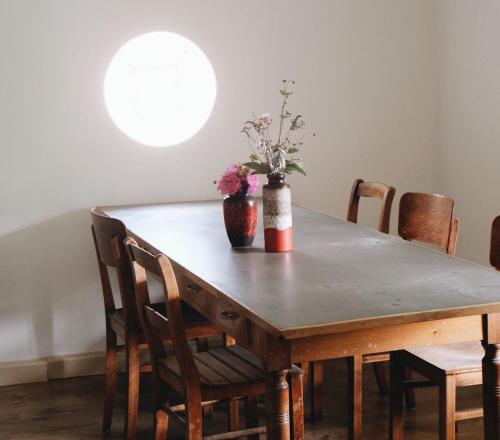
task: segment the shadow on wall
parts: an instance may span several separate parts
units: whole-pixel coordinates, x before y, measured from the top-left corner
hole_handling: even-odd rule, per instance
[[[84,209],[64,214],[15,232],[0,237],[0,362],[41,358],[46,356],[104,350],[104,324],[102,298],[90,229],[89,211]]]

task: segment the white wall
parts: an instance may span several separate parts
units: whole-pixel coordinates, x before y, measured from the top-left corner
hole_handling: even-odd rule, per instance
[[[276,90],[282,78],[294,78],[298,84],[290,108],[301,112],[318,137],[305,148],[303,156],[309,176],[290,179],[296,202],[344,217],[350,185],[356,177],[385,181],[397,187],[399,195],[408,190],[437,191],[437,80],[435,56],[435,9],[433,0],[337,0],[294,1],[190,0],[105,0],[0,0],[0,140],[0,362],[103,349],[104,323],[98,275],[89,232],[88,208],[99,205],[217,198],[212,182],[229,163],[246,159],[248,152],[240,125],[252,112],[279,111]],[[154,30],[169,30],[185,35],[200,45],[213,63],[219,87],[215,109],[205,128],[185,144],[162,149],[141,146],[122,135],[111,122],[103,106],[102,88],[104,72],[115,51],[131,37]]]
[[[438,65],[439,73],[440,157],[439,173],[441,190],[455,199],[458,214],[462,221],[459,238],[458,255],[486,264],[488,259],[491,222],[495,216],[500,215],[500,56],[500,3],[495,0],[441,0],[439,4]]]

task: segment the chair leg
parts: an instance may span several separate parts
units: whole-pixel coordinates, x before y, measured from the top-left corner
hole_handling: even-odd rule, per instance
[[[232,399],[228,401],[228,431],[235,431],[239,429],[239,403],[238,399]]]
[[[389,409],[390,407],[389,424],[389,440],[403,440],[403,403],[404,387],[403,385],[404,375],[401,370],[402,368],[400,361],[399,361],[397,352],[391,353],[390,366],[390,402]]]
[[[358,355],[347,358],[348,370],[348,395],[349,403],[348,426],[348,440],[361,440],[362,432],[362,356]]]
[[[127,404],[127,408],[125,428],[125,438],[128,440],[135,440],[137,424],[139,393],[140,370],[139,353],[137,340],[134,338],[128,338],[126,353],[126,362],[128,381]]]
[[[196,341],[197,352],[203,352],[208,351],[208,339],[205,337],[201,338],[197,338]]]
[[[196,341],[197,352],[204,352],[208,351],[209,346],[208,343],[208,338],[204,337],[202,338],[197,338]],[[212,405],[208,406],[206,406],[202,407],[202,410],[203,418],[211,418],[213,415],[214,410]]]
[[[303,374],[289,374],[290,410],[291,418],[292,416],[290,438],[294,440],[304,440],[304,422],[303,389]]]
[[[153,381],[154,396],[156,408],[154,415],[155,436],[155,440],[166,440],[169,421],[169,415],[162,408],[170,406],[169,405],[168,397],[169,398],[168,388],[167,384],[160,379],[157,375],[155,369],[153,369],[152,377]]]
[[[324,365],[323,361],[315,361],[309,363],[309,378],[310,386],[309,390],[310,398],[310,418],[311,422],[315,422],[321,420],[322,416],[322,408],[321,404],[322,396],[322,389],[324,377]]]
[[[250,395],[245,398],[245,414],[246,426],[247,428],[258,427],[258,401],[256,395]],[[260,439],[258,434],[254,435],[248,437],[249,440],[256,440]]]
[[[167,436],[169,418],[167,413],[160,409],[157,409],[155,413],[155,440],[166,440]]]
[[[228,402],[228,428],[231,432],[231,430],[237,430],[239,427],[239,415],[238,400],[232,400]],[[223,333],[223,342],[225,347],[229,347],[235,345],[236,343],[235,339],[228,335],[229,334]]]
[[[106,350],[105,373],[105,392],[103,416],[103,422],[102,427],[103,431],[109,431],[111,427],[112,415],[114,403],[114,398],[116,390],[117,378],[117,339],[116,335],[111,328],[107,328],[106,335]]]
[[[415,389],[411,387],[406,387],[404,391],[405,402],[407,408],[413,410],[416,406]],[[409,367],[405,366],[403,370],[405,380],[411,380],[412,378],[412,371]]]
[[[302,374],[302,379],[304,394],[304,398],[306,397],[309,390],[308,391],[309,377],[309,362],[305,362],[301,363],[297,363],[298,367],[302,370],[303,376]]]
[[[214,412],[214,410],[213,405],[209,405],[207,406],[203,406],[202,409],[202,414],[204,419],[210,418],[213,416]]]
[[[202,419],[201,400],[198,394],[195,399],[191,400],[187,399],[186,402],[186,440],[202,440]]]
[[[447,375],[439,387],[439,422],[440,430],[439,440],[455,440],[456,436],[456,432],[455,428],[456,424],[456,383],[454,375]]]
[[[377,383],[379,390],[380,395],[385,396],[389,394],[389,389],[387,380],[385,372],[384,364],[381,362],[373,362],[372,365],[374,373]]]

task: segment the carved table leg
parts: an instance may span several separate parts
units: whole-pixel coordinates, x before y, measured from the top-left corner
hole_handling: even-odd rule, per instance
[[[287,370],[273,371],[268,373],[267,390],[267,438],[271,440],[290,440],[289,411],[289,393],[287,379]]]
[[[483,386],[484,422],[484,438],[487,440],[500,440],[500,344],[489,344],[482,342],[485,349],[485,356],[482,362]]]

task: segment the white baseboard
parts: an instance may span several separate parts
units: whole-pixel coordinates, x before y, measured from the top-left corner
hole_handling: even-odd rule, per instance
[[[9,362],[0,364],[0,386],[19,384],[24,383],[43,382],[48,380],[47,371],[47,363],[43,360],[33,360],[31,361]]]
[[[76,377],[103,374],[105,365],[105,352],[94,352],[92,353],[85,353],[43,358],[38,360],[20,361],[0,363],[0,386],[39,382],[45,382],[52,379],[56,379]],[[119,371],[124,371],[124,362],[123,353],[119,353]]]
[[[76,354],[55,357],[46,358],[47,372],[47,376],[48,380],[74,377],[92,375],[103,374],[105,363],[105,354],[102,352],[96,352],[92,353]]]

